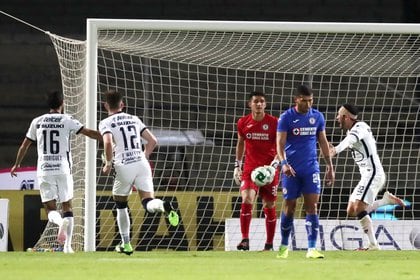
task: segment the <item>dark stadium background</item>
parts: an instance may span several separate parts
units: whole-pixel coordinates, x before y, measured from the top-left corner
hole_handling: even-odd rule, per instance
[[[386,22],[393,23],[420,22],[420,1],[408,0],[354,0],[350,1],[320,0],[213,0],[209,1],[195,0],[176,0],[172,1],[154,0],[123,0],[119,1],[67,0],[63,1],[41,0],[37,1],[18,0],[2,3],[0,10],[10,14],[44,30],[63,36],[78,39],[85,39],[86,18],[183,19],[196,20],[297,21],[354,22]],[[1,87],[0,118],[1,133],[0,138],[0,169],[11,167],[14,161],[15,154],[30,122],[33,117],[46,111],[42,99],[43,93],[48,90],[61,88],[59,70],[56,56],[49,38],[41,32],[10,18],[0,13],[0,83]],[[24,163],[35,162],[36,150],[31,148]]]

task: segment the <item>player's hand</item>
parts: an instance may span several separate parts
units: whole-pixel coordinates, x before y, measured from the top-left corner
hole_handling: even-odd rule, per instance
[[[112,167],[112,165],[104,165],[103,169],[102,170],[105,175],[109,175],[111,171]]]
[[[282,166],[282,170],[283,174],[284,174],[288,177],[292,176],[293,177],[297,176],[296,175],[296,173],[292,166],[289,164],[283,164]]]
[[[10,171],[11,175],[11,177],[17,177],[17,172],[16,171],[18,167],[19,166],[14,165],[11,169]]]
[[[334,169],[327,165],[326,170],[324,177],[324,182],[325,182],[327,186],[332,186],[334,184],[335,180],[335,173]]]
[[[242,176],[242,171],[241,166],[240,168],[239,166],[234,168],[234,180],[236,184],[236,185],[240,185],[241,184]]]
[[[270,164],[270,166],[274,168],[275,169],[277,169],[280,164],[280,162],[276,159],[274,159]]]
[[[330,143],[328,144],[329,152],[330,157],[333,157],[337,154],[334,146]]]

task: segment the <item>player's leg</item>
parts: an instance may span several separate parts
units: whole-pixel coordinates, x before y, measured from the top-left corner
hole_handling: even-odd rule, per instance
[[[279,248],[279,252],[277,256],[279,258],[287,258],[288,256],[289,237],[293,228],[294,217],[294,213],[296,208],[296,199],[284,199],[283,202],[283,209],[281,215],[280,228],[281,240],[281,244]]]
[[[120,235],[121,237],[121,244],[117,245],[115,249],[118,253],[124,253],[130,256],[133,252],[133,249],[131,245],[131,238],[130,233],[131,223],[128,210],[128,198],[132,191],[132,186],[130,182],[133,182],[135,171],[130,168],[131,167],[115,167],[116,171],[115,178],[112,191],[114,200],[117,210],[117,217],[116,217]]]
[[[405,202],[400,198],[394,195],[388,191],[386,191],[381,199],[376,199],[372,204],[368,205],[366,210],[369,214],[370,213],[374,211],[378,208],[385,205],[398,205],[402,207],[406,207]],[[385,184],[385,176],[384,174],[379,176],[375,176],[375,177],[372,183],[372,188],[378,191],[378,192],[382,189]]]
[[[57,241],[61,244],[65,243],[66,237],[66,232],[63,226],[68,226],[64,225],[64,221],[61,214],[57,209],[57,205],[56,198],[60,199],[62,202],[65,197],[61,194],[65,192],[60,189],[64,186],[59,187],[57,180],[57,176],[42,176],[38,178],[40,189],[41,202],[42,200],[44,207],[46,211],[49,222],[56,224],[59,228],[57,236]]]
[[[255,200],[256,196],[256,190],[247,186],[251,186],[251,181],[244,179],[246,177],[242,176],[243,180],[241,186],[241,199],[242,197],[240,216],[240,223],[242,238],[241,242],[237,246],[237,250],[249,251],[249,233],[250,225],[252,217],[252,212],[253,204]]]
[[[152,192],[148,192],[140,190],[138,190],[138,191],[143,208],[149,213],[164,213],[166,214],[170,224],[173,226],[177,226],[179,223],[179,216],[176,211],[176,210],[173,206],[169,201],[164,201],[160,199],[154,198],[154,193]]]
[[[71,175],[57,175],[56,177],[57,183],[59,187],[59,199],[62,203],[63,222],[59,229],[58,237],[59,241],[64,242],[63,253],[74,253],[72,246],[72,237],[74,224],[74,220],[72,206],[73,192],[74,186],[73,179]]]
[[[113,197],[116,205],[117,211],[117,217],[116,217],[120,235],[121,237],[122,243],[116,247],[116,251],[120,253],[124,253],[130,256],[133,252],[133,249],[131,245],[130,229],[131,225],[128,210],[128,196],[124,196],[114,195]]]
[[[176,210],[173,206],[169,201],[164,201],[160,199],[156,199],[154,196],[154,188],[151,167],[150,169],[150,164],[146,161],[139,162],[140,166],[140,170],[139,174],[135,179],[134,184],[137,189],[143,206],[146,211],[150,213],[165,213],[169,221],[172,226],[177,226],[179,223],[179,216]]]
[[[41,200],[44,206],[49,222],[53,223],[61,227],[63,221],[61,214],[57,210],[56,198],[58,197],[57,184],[52,176],[39,176],[38,179],[38,184],[39,182]]]
[[[378,243],[374,234],[373,224],[371,219],[367,211],[367,206],[373,202],[377,192],[371,188],[371,183],[372,181],[367,178],[362,178],[362,179],[353,191],[350,197],[349,202],[347,209],[348,216],[356,216],[358,219],[364,232],[367,236],[369,241],[369,250],[379,250],[380,248]]]
[[[351,210],[347,209],[347,211],[350,217],[351,216],[350,212],[351,213],[356,215],[360,223],[364,233],[367,235],[369,241],[369,245],[366,249],[373,250],[380,250],[380,248],[376,238],[374,234],[373,224],[371,219],[368,213],[365,209],[366,209],[366,205],[362,205],[364,204],[364,202],[357,200],[357,201],[349,203],[349,208],[354,208]],[[362,248],[358,248],[364,250],[366,250]]]
[[[324,257],[321,253],[317,251],[316,246],[318,236],[319,228],[319,218],[317,212],[317,204],[319,200],[319,194],[304,194],[304,208],[306,212],[305,228],[306,228],[308,244],[308,250],[306,256],[308,258],[322,258]]]
[[[259,193],[262,199],[263,203],[263,209],[265,216],[266,238],[265,246],[264,247],[264,251],[268,251],[273,250],[273,242],[275,234],[277,218],[276,212],[277,190],[278,184],[278,180],[274,180],[276,181],[268,186],[265,186],[260,189]]]
[[[66,253],[74,253],[74,252],[71,245],[72,245],[72,237],[74,225],[74,220],[71,200],[62,203],[63,215],[63,221],[62,225],[59,229],[58,237],[59,241],[63,242],[62,240],[64,239],[64,243],[63,252]]]
[[[48,219],[48,221],[57,225],[60,227],[62,225],[63,221],[63,220],[60,213],[57,211],[56,200],[51,200],[43,203],[45,211],[46,211]]]
[[[321,191],[320,180],[320,176],[319,172],[315,172],[302,178],[303,187],[302,191],[304,200],[304,208],[306,213],[306,217],[305,226],[307,233],[308,247],[308,251],[306,255],[307,258],[322,258],[325,256],[316,250],[316,245],[318,236],[319,228],[319,221],[317,205],[319,201],[320,191]]]
[[[288,258],[288,251],[289,239],[292,229],[293,229],[294,215],[296,208],[296,202],[297,198],[301,196],[301,186],[299,181],[297,177],[289,177],[282,174],[282,181],[283,203],[283,208],[281,213],[280,228],[281,240],[281,244],[279,248],[279,252],[277,258]]]

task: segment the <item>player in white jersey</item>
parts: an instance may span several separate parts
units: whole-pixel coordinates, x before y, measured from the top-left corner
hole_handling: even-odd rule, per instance
[[[116,172],[113,188],[113,198],[116,204],[117,210],[117,222],[122,240],[122,243],[115,248],[117,252],[130,255],[134,252],[130,241],[130,220],[127,207],[128,205],[128,198],[132,191],[133,185],[137,189],[144,208],[150,213],[167,213],[169,222],[173,226],[177,226],[180,218],[169,202],[154,198],[154,189],[151,168],[148,159],[157,144],[157,139],[138,117],[122,112],[124,105],[121,94],[114,90],[110,90],[104,93],[105,102],[104,105],[108,113],[108,117],[99,123],[99,129],[104,141],[104,150],[105,164],[102,171],[109,176],[113,164]],[[141,138],[147,141],[144,151],[142,147]]]
[[[37,165],[37,174],[40,191],[41,200],[44,205],[49,221],[59,226],[58,239],[59,243],[64,243],[63,251],[66,253],[74,253],[71,247],[73,227],[73,217],[72,204],[73,192],[72,161],[70,147],[70,141],[71,135],[80,133],[97,140],[102,140],[101,136],[98,131],[87,129],[77,120],[67,114],[63,114],[64,103],[63,102],[63,95],[56,91],[47,94],[47,102],[50,109],[49,113],[39,116],[32,121],[25,138],[22,143],[18,151],[15,163],[11,170],[12,177],[17,175],[18,169],[28,149],[32,142],[37,142],[37,152],[38,156]],[[62,203],[63,216],[57,210],[57,201]]]
[[[384,187],[386,180],[386,176],[377,152],[376,141],[368,124],[357,119],[358,111],[357,107],[351,104],[344,104],[339,109],[336,119],[342,129],[346,131],[346,136],[336,147],[330,146],[330,154],[332,157],[341,152],[347,148],[351,150],[352,156],[359,168],[361,179],[358,184],[354,189],[349,199],[347,210],[348,216],[357,216],[365,233],[367,234],[369,241],[369,246],[363,250],[381,250],[373,231],[372,221],[369,215],[369,213],[384,205],[391,204],[398,204],[404,207],[404,201],[388,192],[385,192],[383,198],[379,200],[375,200],[379,191]]]

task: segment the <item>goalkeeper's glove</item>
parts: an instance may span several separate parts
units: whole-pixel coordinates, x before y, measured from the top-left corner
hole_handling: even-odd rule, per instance
[[[235,161],[234,176],[234,180],[237,185],[240,185],[241,183],[242,172],[241,163],[243,163],[239,160],[237,160]]]

